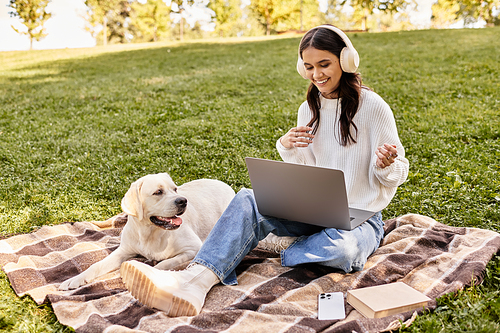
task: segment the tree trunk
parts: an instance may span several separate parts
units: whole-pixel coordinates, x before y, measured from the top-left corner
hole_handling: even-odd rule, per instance
[[[364,13],[362,21],[362,29],[363,31],[367,31],[368,30],[367,25],[367,20],[369,13],[369,12],[368,8],[365,8],[364,11]]]
[[[33,34],[33,30],[29,28],[28,29],[28,34],[30,41],[30,46],[29,50],[32,50],[33,46],[33,38],[34,40]]]
[[[180,34],[180,41],[183,42],[183,38],[184,30],[183,23],[184,21],[182,16],[181,17],[179,25],[180,23],[180,30],[179,28]],[[182,14],[182,12],[180,13]]]
[[[107,17],[105,14],[104,18],[103,29],[103,45],[106,46],[107,44]]]
[[[266,35],[269,36],[270,34],[270,24],[271,26],[270,19],[270,15],[268,7],[266,6],[265,10],[266,22]]]

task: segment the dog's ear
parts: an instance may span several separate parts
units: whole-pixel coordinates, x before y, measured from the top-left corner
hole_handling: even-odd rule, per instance
[[[140,192],[143,183],[142,178],[132,183],[129,189],[126,193],[121,202],[121,206],[123,211],[127,214],[136,217],[141,221],[143,213],[140,197]]]
[[[159,173],[158,175],[164,178],[164,179],[167,183],[171,183],[175,185],[175,184],[172,179],[170,175],[167,173]]]

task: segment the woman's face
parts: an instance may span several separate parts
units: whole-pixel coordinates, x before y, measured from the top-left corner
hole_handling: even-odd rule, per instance
[[[306,76],[318,89],[324,98],[338,98],[337,94],[332,94],[333,91],[338,88],[342,74],[342,70],[340,66],[339,58],[331,52],[323,50],[319,50],[312,47],[307,47],[302,53],[302,57],[306,71]]]

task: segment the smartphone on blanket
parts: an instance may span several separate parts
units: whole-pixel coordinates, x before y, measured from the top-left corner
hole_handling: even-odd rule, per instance
[[[341,292],[334,292],[330,293],[322,293],[318,295],[318,320],[330,320],[345,319],[345,313],[344,294]]]

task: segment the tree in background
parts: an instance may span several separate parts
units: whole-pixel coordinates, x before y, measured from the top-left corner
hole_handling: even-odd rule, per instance
[[[324,23],[331,23],[345,30],[356,30],[389,31],[415,28],[412,23],[408,14],[417,4],[414,0],[253,0],[97,0],[87,0],[89,21],[94,28],[94,35],[102,36],[104,42],[157,41],[165,38],[168,32],[171,38],[202,38],[215,35],[220,37],[261,35],[292,30],[307,30],[314,26]],[[448,13],[466,15],[476,20],[481,19],[491,22],[487,17],[492,17],[499,5],[500,0],[438,0],[434,6],[433,27],[442,27],[457,20]],[[178,24],[179,29],[172,27]],[[243,7],[242,2],[248,4]]]
[[[319,4],[317,0],[299,0],[299,11],[293,11],[288,19],[279,23],[277,26],[277,31],[282,31],[293,30],[304,31],[308,30],[313,27],[325,23],[325,13],[319,11]]]
[[[277,31],[278,29],[278,24],[288,21],[293,13],[300,13],[300,0],[252,0],[250,6],[251,11],[255,14],[258,20],[266,29],[266,35],[270,35],[272,30]]]
[[[379,12],[374,15],[376,20],[373,20],[372,25],[368,27],[370,31],[383,31],[381,32],[391,31],[410,30],[415,28],[411,22],[410,17],[407,11],[402,12],[393,13],[385,12]]]
[[[184,27],[185,23],[184,14],[186,8],[194,3],[194,0],[172,0],[171,3],[176,5],[171,7],[174,12],[177,12],[180,19],[179,24],[179,38],[181,42],[184,40]],[[177,7],[176,9],[173,7]]]
[[[131,4],[132,8],[132,17],[131,24],[135,27],[136,35],[134,41],[155,42],[163,38],[169,30],[169,27],[171,23],[170,16],[171,8],[165,4],[164,0],[149,0],[145,3],[135,2]]]
[[[379,11],[393,14],[394,13],[400,11],[404,11],[407,5],[414,0],[349,0],[343,0],[342,5],[350,4],[354,10],[361,18],[361,29],[366,30],[368,26],[367,21],[369,16],[373,14],[375,9],[379,10]]]
[[[324,22],[338,27],[344,30],[353,30],[357,28],[356,22],[361,22],[361,15],[357,19],[352,16],[357,13],[348,13],[344,11],[344,7],[342,4],[343,1],[333,0],[329,0],[324,4],[327,5],[323,9],[325,18]]]
[[[458,2],[453,3],[447,0],[439,0],[432,5],[431,27],[437,29],[445,29],[458,21],[457,14],[460,9]]]
[[[106,45],[108,41],[109,36],[108,29],[108,18],[113,9],[117,7],[120,1],[121,0],[86,0],[85,3],[88,8],[86,19],[89,24],[90,25],[86,27],[97,40],[101,39],[103,44]]]
[[[22,24],[26,26],[27,32],[20,31],[13,26],[12,27],[17,33],[21,34],[28,35],[30,39],[30,50],[32,50],[33,44],[33,40],[39,41],[47,36],[47,35],[43,26],[46,21],[51,17],[51,14],[46,12],[46,8],[50,1],[51,0],[10,0],[8,7],[14,10],[8,13],[13,17],[19,17]]]
[[[369,15],[373,14],[375,8],[377,8],[377,1],[365,0],[351,0],[350,3],[354,10],[353,16],[358,18],[355,22],[361,22],[360,30],[367,30],[368,26],[367,20]],[[344,0],[341,4],[346,5],[348,2],[348,0]]]
[[[237,34],[238,26],[241,24],[242,19],[241,0],[211,0],[208,5],[209,8],[214,11],[215,15],[215,30],[217,34],[221,37],[225,37]]]
[[[112,43],[124,43],[131,42],[137,34],[136,27],[131,24],[131,18],[133,15],[133,10],[131,5],[131,1],[127,0],[120,0],[116,6],[112,9],[107,12],[106,18],[107,32],[107,40]]]
[[[245,5],[246,6],[242,6],[242,11],[241,30],[237,32],[237,36],[261,36],[265,35],[266,31],[266,27],[261,24],[257,16],[249,6]]]
[[[447,0],[451,4],[458,4],[460,7],[458,11],[456,12],[457,18],[462,18],[464,21],[464,26],[473,23],[477,22],[480,20],[484,20],[488,26],[500,25],[500,0],[459,0],[461,1],[453,0]]]

